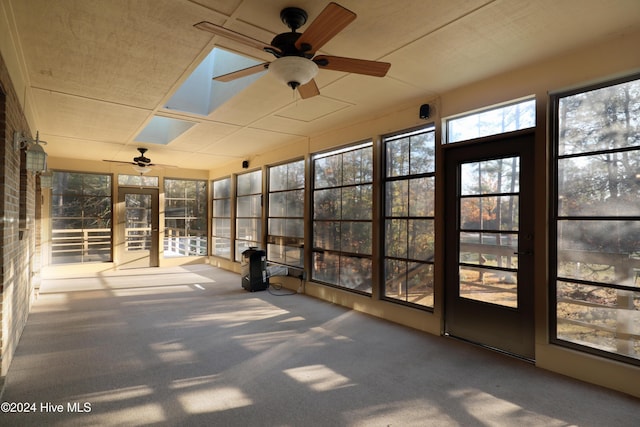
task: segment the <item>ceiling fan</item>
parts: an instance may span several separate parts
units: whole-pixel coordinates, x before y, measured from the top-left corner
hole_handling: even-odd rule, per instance
[[[321,47],[342,30],[356,18],[355,13],[331,1],[302,34],[295,31],[306,23],[308,16],[305,10],[294,7],[284,8],[280,14],[281,20],[292,30],[275,36],[269,45],[258,40],[207,21],[198,22],[194,27],[272,54],[277,58],[273,62],[267,62],[212,78],[217,81],[226,82],[261,72],[268,69],[270,73],[293,89],[297,89],[303,100],[320,94],[314,79],[319,68],[380,77],[384,77],[389,69],[390,63],[316,54]]]
[[[141,174],[151,171],[151,168],[155,166],[162,167],[168,167],[172,168],[176,166],[151,163],[151,159],[146,157],[145,154],[149,149],[142,147],[136,148],[139,152],[140,156],[133,157],[132,162],[128,162],[112,160],[104,160],[102,161],[109,162],[130,165],[132,165],[133,169]]]

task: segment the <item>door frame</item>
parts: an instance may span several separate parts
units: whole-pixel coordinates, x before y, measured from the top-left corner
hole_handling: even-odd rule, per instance
[[[115,231],[115,255],[116,267],[120,269],[132,268],[159,267],[160,240],[159,219],[159,188],[154,188],[136,187],[118,186],[117,210],[117,221]],[[126,223],[126,219],[125,198],[127,194],[142,194],[151,196],[151,241],[149,253],[145,258],[148,258],[148,262],[140,262],[143,258],[140,258],[135,265],[128,266],[129,262],[128,258],[125,253],[126,239],[125,233]]]
[[[534,258],[533,254],[534,242],[534,159],[535,133],[529,130],[497,135],[462,143],[453,144],[445,147],[444,154],[445,174],[445,227],[444,300],[443,321],[445,334],[531,360],[535,360],[535,305]],[[517,308],[508,307],[466,298],[459,296],[459,255],[460,249],[459,234],[459,194],[460,182],[458,164],[509,157],[514,155],[520,156],[518,250],[518,291]]]

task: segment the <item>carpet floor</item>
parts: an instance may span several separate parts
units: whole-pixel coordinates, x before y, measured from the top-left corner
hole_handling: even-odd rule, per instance
[[[203,265],[122,271],[87,277],[44,280],[8,373],[2,398],[14,412],[0,414],[0,425],[32,426],[387,426],[640,426],[640,400],[545,371],[525,362],[456,340],[423,333],[284,289],[250,293],[242,290],[238,274]]]

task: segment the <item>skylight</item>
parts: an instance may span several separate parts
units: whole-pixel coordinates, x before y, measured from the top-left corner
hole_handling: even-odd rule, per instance
[[[263,75],[260,73],[229,82],[220,82],[212,80],[213,77],[222,75],[259,64],[259,61],[218,48],[214,48],[206,58],[202,61],[168,101],[164,108],[168,110],[207,116],[217,108]],[[144,129],[136,136],[135,141],[166,145],[186,131],[196,123],[190,121],[158,116],[154,116]]]
[[[166,145],[193,126],[195,122],[186,121],[177,119],[158,116],[154,116],[144,129],[136,136],[135,141]]]
[[[229,82],[220,82],[212,80],[213,77],[222,75],[259,64],[260,61],[243,56],[215,47],[211,52],[199,65],[169,100],[164,107],[169,110],[178,111],[206,116],[263,75],[260,73],[245,77]]]

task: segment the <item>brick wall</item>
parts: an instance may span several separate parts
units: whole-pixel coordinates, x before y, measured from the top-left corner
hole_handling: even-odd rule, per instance
[[[2,57],[0,55],[0,240],[2,244],[0,250],[0,381],[6,374],[27,319],[34,293],[34,262],[36,251],[36,220],[35,216],[36,206],[36,179],[31,173],[21,172],[21,164],[24,165],[24,153],[13,148],[13,135],[16,130],[29,135],[29,128]],[[40,263],[35,263],[39,269]]]

